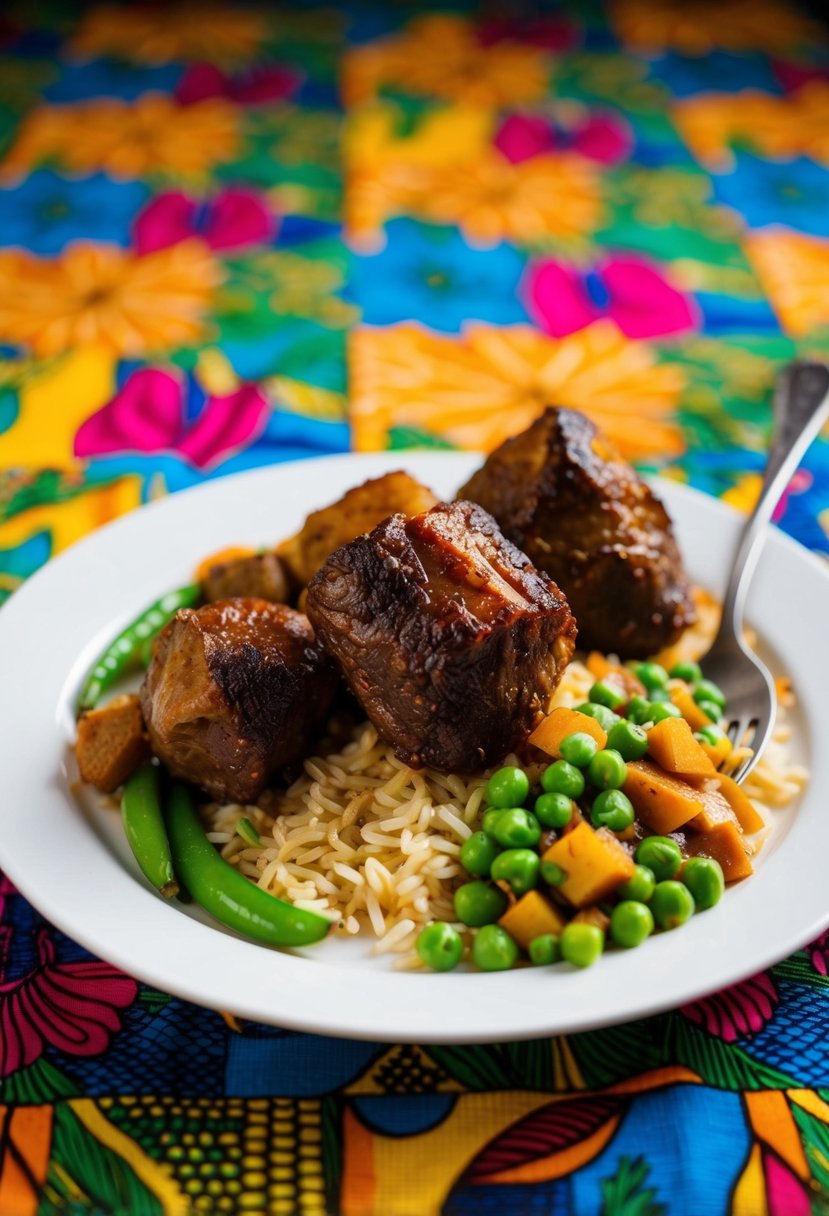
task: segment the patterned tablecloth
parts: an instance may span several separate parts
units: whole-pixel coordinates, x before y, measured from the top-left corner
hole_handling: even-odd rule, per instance
[[[137,7],[62,7],[48,1],[3,7],[0,30],[0,599],[78,536],[149,499],[246,468],[346,449],[487,448],[526,425],[546,400],[584,408],[636,462],[746,507],[757,491],[775,369],[797,354],[829,355],[829,48],[819,27],[773,0],[616,0],[605,13],[593,2],[486,19],[365,5],[346,10]],[[829,935],[753,980],[664,1016],[599,1032],[528,1043],[429,1049],[330,1040],[241,1023],[144,987],[65,939],[7,883],[0,888],[0,1214],[246,1212],[396,1216],[541,1213],[616,1216],[797,1216],[829,1210]],[[811,549],[829,551],[829,445],[818,441],[791,484],[778,521]]]

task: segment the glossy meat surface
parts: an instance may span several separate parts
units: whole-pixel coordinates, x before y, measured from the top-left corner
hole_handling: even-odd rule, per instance
[[[202,587],[205,600],[212,603],[223,599],[235,597],[248,597],[259,598],[278,603],[287,603],[290,595],[290,577],[285,564],[275,553],[268,552],[235,559],[212,566],[203,580]]]
[[[408,516],[418,514],[435,505],[437,498],[430,490],[404,471],[395,471],[352,488],[338,501],[309,515],[299,533],[279,546],[279,553],[287,563],[296,581],[302,586],[306,585],[331,554],[342,545],[373,528],[391,514],[400,512]]]
[[[411,519],[395,515],[333,553],[308,588],[308,613],[318,637],[339,665],[354,694],[384,739],[391,743],[400,759],[415,767],[427,765],[443,771],[470,772],[496,762],[523,741],[545,708],[573,652],[576,626],[566,600],[556,586],[504,537],[492,517],[473,503],[442,504]]]
[[[252,598],[236,598],[194,609],[181,610],[156,641],[152,661],[141,689],[141,703],[153,750],[173,775],[191,781],[218,799],[244,802],[257,798],[272,775],[306,755],[332,701],[338,683],[305,616],[287,607]]]
[[[529,429],[498,447],[457,495],[479,503],[495,516],[507,536],[563,589],[579,623],[579,645],[627,657],[648,656],[674,641],[695,618],[690,590],[667,512],[655,494],[584,415],[574,410],[549,408]]]

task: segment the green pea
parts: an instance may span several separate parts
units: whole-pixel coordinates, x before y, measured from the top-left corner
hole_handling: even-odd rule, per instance
[[[704,702],[712,702],[724,709],[726,704],[726,697],[718,685],[711,681],[706,679],[702,679],[694,683],[691,691],[694,699],[697,703]]]
[[[454,907],[456,916],[459,921],[471,927],[477,927],[493,923],[503,915],[508,903],[507,896],[497,887],[481,881],[474,881],[462,885],[454,893]]]
[[[651,898],[655,887],[656,881],[653,871],[647,866],[640,864],[636,864],[632,877],[617,888],[617,894],[621,899],[647,903]]]
[[[590,967],[602,954],[604,946],[604,934],[599,927],[588,923],[571,923],[565,926],[559,940],[561,955],[564,960],[572,965],[582,968]]]
[[[668,679],[668,674],[664,667],[654,662],[643,662],[635,665],[634,670],[638,678],[649,692],[665,686]]]
[[[631,723],[638,725],[650,721],[651,702],[645,697],[640,694],[636,694],[630,699],[627,709],[627,720]]]
[[[698,708],[713,722],[718,723],[722,717],[722,710],[720,704],[707,700],[697,701]]]
[[[530,785],[528,776],[521,768],[514,766],[505,766],[493,773],[487,782],[485,794],[486,799],[490,806],[501,809],[521,806],[528,796]]]
[[[610,921],[610,934],[616,944],[625,948],[633,948],[641,944],[654,931],[654,918],[648,906],[644,903],[633,900],[623,900],[612,910]]]
[[[463,866],[469,873],[481,877],[488,877],[492,864],[498,854],[498,848],[492,839],[485,831],[479,830],[471,835],[462,845],[460,851],[460,859]]]
[[[712,723],[696,731],[694,735],[697,741],[707,743],[712,746],[717,746],[725,736],[725,732],[720,727]]]
[[[483,927],[475,937],[472,946],[473,961],[482,971],[494,971],[507,970],[513,967],[519,958],[519,947],[506,930],[495,924],[490,924]]]
[[[558,793],[546,793],[541,795],[535,800],[534,813],[543,826],[550,829],[560,829],[570,822],[574,809],[574,803],[567,795]]]
[[[713,907],[720,901],[725,890],[725,883],[722,868],[715,859],[694,856],[687,861],[680,875],[680,880],[689,890],[698,909],[703,910]]]
[[[463,951],[463,943],[459,933],[452,925],[444,922],[434,922],[421,929],[416,942],[416,950],[422,962],[433,970],[441,972],[453,969],[461,959]]]
[[[488,836],[493,837],[495,826],[499,820],[502,812],[493,808],[484,812],[481,823],[483,832]]]
[[[591,702],[603,705],[610,709],[615,710],[624,704],[628,699],[627,695],[617,686],[607,680],[599,680],[594,683],[590,689],[588,695]]]
[[[531,962],[535,965],[550,965],[560,960],[559,938],[549,933],[535,938],[529,944],[528,952]]]
[[[492,863],[491,876],[494,881],[504,881],[508,883],[514,895],[519,897],[537,885],[540,863],[539,854],[533,850],[526,848],[512,848],[500,853]]]
[[[578,799],[584,793],[585,785],[585,778],[578,768],[564,760],[558,760],[546,768],[541,776],[541,786],[546,793],[559,793],[564,794],[573,799]]]
[[[556,887],[561,885],[567,878],[567,872],[555,862],[542,859],[540,866],[540,873],[544,882],[551,886]]]
[[[607,747],[619,753],[626,762],[639,759],[647,752],[647,735],[640,725],[623,720],[612,727],[607,737]]]
[[[678,871],[682,863],[682,856],[679,846],[673,839],[663,836],[653,835],[642,840],[636,850],[634,859],[637,863],[650,869],[658,882],[672,878]]]
[[[695,906],[692,894],[680,881],[666,880],[657,883],[650,904],[654,919],[661,929],[673,929],[685,923],[694,914]]]
[[[496,843],[505,848],[535,847],[541,837],[541,826],[534,814],[522,808],[512,808],[501,811],[499,818],[493,827],[491,834]]]
[[[607,789],[598,794],[594,800],[591,810],[591,821],[596,828],[605,827],[614,832],[619,833],[623,832],[634,823],[634,808],[629,798],[619,789]]]
[[[590,782],[600,790],[619,789],[624,783],[627,778],[627,764],[619,752],[611,749],[598,751],[588,765],[588,774]]]
[[[612,726],[621,720],[619,715],[605,705],[595,703],[588,701],[576,707],[576,711],[592,718],[599,723],[606,732],[610,730]]]
[[[681,710],[671,702],[652,702],[650,709],[650,721],[654,724],[668,718],[677,718],[682,717]]]
[[[702,672],[698,663],[691,661],[675,663],[670,670],[669,674],[671,678],[683,680],[689,683],[693,683],[699,681],[702,677]]]
[[[560,746],[561,757],[567,762],[579,768],[585,768],[596,754],[599,749],[596,740],[589,734],[585,732],[576,732],[562,739]]]

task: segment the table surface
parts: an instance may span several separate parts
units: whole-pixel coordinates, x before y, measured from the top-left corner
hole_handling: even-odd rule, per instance
[[[829,46],[819,26],[774,0],[689,6],[682,0],[617,0],[609,9],[576,3],[498,19],[360,3],[348,9],[132,8],[12,4],[0,19],[0,602],[50,557],[90,530],[152,498],[239,470],[345,449],[490,448],[528,423],[547,400],[585,409],[638,464],[748,507],[757,493],[776,369],[795,356],[829,357]],[[1,1214],[247,1212],[397,1216],[600,1212],[605,1216],[799,1216],[829,1209],[829,937],[720,995],[636,1024],[533,1043],[428,1048],[336,1041],[238,1022],[141,986],[64,938],[4,882],[0,890],[0,1210]],[[829,552],[829,445],[818,440],[793,479],[778,515],[782,527],[821,555]]]

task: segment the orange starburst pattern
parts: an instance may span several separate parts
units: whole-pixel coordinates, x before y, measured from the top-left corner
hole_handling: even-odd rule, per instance
[[[80,174],[103,170],[117,178],[130,179],[146,174],[188,179],[203,177],[214,164],[231,159],[239,148],[238,119],[235,107],[223,100],[213,99],[186,106],[179,106],[172,98],[149,92],[132,103],[116,100],[104,100],[68,106],[43,106],[33,111],[22,123],[17,138],[0,164],[0,176],[11,180],[48,160],[71,172]]]
[[[70,44],[72,53],[82,57],[110,56],[152,65],[178,60],[206,60],[235,63],[247,60],[256,55],[267,32],[265,15],[247,8],[187,4],[183,6],[163,6],[155,7],[102,5],[92,8],[82,20]]]
[[[730,144],[735,141],[749,142],[759,154],[775,158],[804,155],[829,164],[829,84],[816,80],[807,83],[795,93],[784,97],[748,90],[733,94],[706,94],[677,103],[673,110],[674,121],[691,150],[700,160],[717,168],[730,168],[732,161]]]
[[[162,352],[194,342],[204,337],[204,317],[222,272],[201,241],[188,241],[143,257],[116,247],[78,243],[69,247],[58,259],[42,259],[21,251],[0,251],[0,341],[26,347],[39,356],[52,356],[75,348],[97,346],[123,357]]]
[[[820,27],[790,6],[777,0],[697,0],[692,5],[685,0],[613,0],[610,7],[612,21],[621,40],[633,49],[647,53],[675,50],[688,55],[704,55],[716,49],[763,51],[776,55],[818,37]]]
[[[532,102],[545,95],[550,79],[550,58],[534,47],[507,40],[489,46],[481,44],[468,20],[449,16],[426,16],[413,21],[403,33],[348,51],[343,64],[342,92],[347,107],[376,97],[385,85],[412,94],[483,106],[500,106]]]
[[[745,248],[764,289],[787,332],[796,337],[802,337],[818,327],[829,324],[829,241],[784,230],[773,230],[750,235],[744,240]]]
[[[681,433],[672,418],[685,380],[679,368],[657,362],[646,343],[629,341],[610,321],[600,321],[559,341],[525,325],[502,327],[470,323],[461,335],[441,335],[410,322],[385,329],[359,328],[351,335],[349,353],[352,390],[351,419],[355,447],[361,451],[385,450],[392,427],[412,427],[446,438],[459,448],[487,451],[525,428],[550,404],[577,407],[589,415],[630,459],[676,458],[684,449]]]

